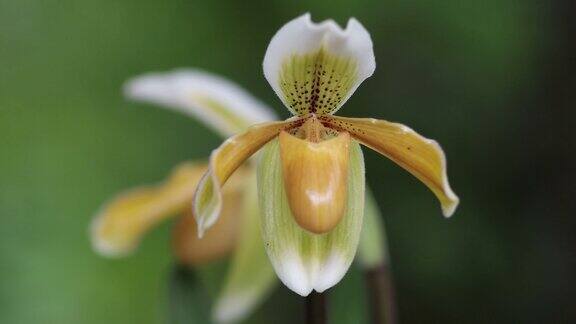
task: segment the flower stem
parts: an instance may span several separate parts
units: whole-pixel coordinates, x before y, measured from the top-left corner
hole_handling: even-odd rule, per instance
[[[397,324],[396,302],[393,281],[390,266],[390,261],[384,221],[372,192],[367,187],[366,194],[366,200],[364,226],[359,247],[359,260],[364,270],[365,275],[371,315],[373,324]]]
[[[327,320],[326,301],[327,297],[325,293],[312,292],[311,294],[306,297],[305,307],[306,317],[306,324],[326,324]]]
[[[390,268],[387,263],[379,263],[381,264],[365,270],[366,281],[369,298],[372,323],[377,324],[397,324],[395,291]]]

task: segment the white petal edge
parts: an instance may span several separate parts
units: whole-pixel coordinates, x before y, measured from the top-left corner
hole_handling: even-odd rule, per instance
[[[295,54],[299,55],[306,54],[319,50],[322,46],[332,54],[356,58],[358,66],[358,73],[357,80],[347,95],[332,113],[336,112],[349,98],[363,81],[372,75],[376,66],[371,37],[369,33],[359,21],[354,18],[349,19],[345,29],[342,29],[334,20],[328,20],[318,23],[312,22],[310,13],[306,13],[285,24],[273,37],[268,46],[263,63],[263,68],[265,77],[284,104],[289,107],[279,83],[281,68],[286,59]]]
[[[312,271],[310,267],[305,265],[303,259],[298,255],[296,251],[292,251],[291,253],[285,252],[282,258],[278,260],[274,263],[274,267],[279,278],[287,287],[301,296],[306,297],[314,290],[321,293],[337,284],[343,278],[350,266],[352,259],[340,253],[333,252],[320,264]]]
[[[167,72],[155,72],[142,75],[128,80],[124,86],[124,93],[127,98],[137,101],[157,104],[163,107],[183,113],[201,121],[222,135],[226,137],[245,130],[250,125],[277,119],[275,113],[269,108],[235,83],[217,75],[196,69],[186,69],[182,68]],[[220,109],[216,109],[209,103],[216,103]]]

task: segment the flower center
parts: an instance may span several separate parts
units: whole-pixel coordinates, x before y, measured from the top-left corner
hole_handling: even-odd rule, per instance
[[[337,130],[325,125],[322,117],[315,114],[310,114],[301,118],[300,118],[293,124],[291,128],[286,130],[292,135],[300,139],[306,140],[310,142],[317,143],[336,137],[340,133]]]
[[[280,83],[286,102],[293,113],[300,116],[310,114],[325,115],[334,112],[348,96],[357,77],[357,62],[349,57],[343,57],[332,55],[323,48],[313,53],[302,55],[293,55],[283,64],[280,76]]]

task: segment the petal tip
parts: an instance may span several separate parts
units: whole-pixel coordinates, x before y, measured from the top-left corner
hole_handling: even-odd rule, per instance
[[[133,251],[127,250],[119,249],[115,246],[109,242],[105,240],[97,239],[93,239],[91,243],[92,243],[92,247],[95,252],[104,257],[111,258],[119,258],[127,256]]]
[[[444,217],[449,218],[454,214],[460,202],[459,197],[455,194],[450,185],[448,181],[447,171],[446,164],[446,159],[444,155],[443,162],[443,183],[444,193],[447,200],[441,204],[442,210]],[[436,145],[442,150],[438,144]]]
[[[130,99],[134,99],[135,87],[137,86],[135,86],[137,79],[138,78],[131,78],[123,83],[122,88],[122,93],[125,98]]]
[[[288,253],[283,257],[278,259],[279,262],[275,263],[274,267],[279,278],[289,289],[301,296],[304,297],[308,296],[313,290],[313,288],[309,281],[306,268],[303,263],[301,257],[300,259],[296,253]]]
[[[245,298],[242,296],[228,296],[224,298],[219,300],[213,310],[212,314],[212,318],[215,323],[232,323],[236,322],[245,315]]]
[[[323,265],[324,270],[321,276],[318,277],[314,285],[314,290],[321,293],[330,288],[336,285],[344,276],[348,270],[352,261],[350,258],[347,258],[342,255],[338,253],[333,253],[325,262],[324,267]]]
[[[215,323],[220,323],[224,324],[231,323],[237,323],[243,320],[248,315],[253,308],[254,300],[254,294],[250,292],[246,292],[244,293],[236,293],[222,298],[218,300],[212,312],[212,318]]]
[[[347,23],[346,29],[348,29],[349,26],[354,25],[361,25],[358,20],[354,17],[350,17]]]
[[[122,92],[125,98],[138,101],[142,100],[143,101],[154,99],[164,102],[167,100],[166,96],[170,94],[165,84],[166,77],[157,73],[148,73],[140,76],[134,77],[125,81],[122,87]]]
[[[453,193],[450,194],[452,195],[449,195],[451,199],[452,200],[448,203],[442,205],[442,210],[444,217],[449,218],[454,214],[460,202],[458,197]]]
[[[345,257],[339,253],[333,253],[324,261],[317,260],[319,263],[315,266],[305,265],[302,259],[294,255],[286,255],[283,259],[275,268],[279,278],[289,289],[303,297],[308,296],[312,291],[323,292],[339,283],[349,269],[352,259]]]
[[[212,171],[209,169],[204,175],[200,181],[194,195],[192,207],[193,214],[197,224],[198,233],[198,237],[201,238],[206,230],[212,226],[217,220],[220,215],[222,207],[222,194],[220,190],[220,186]]]
[[[214,222],[207,222],[205,218],[194,217],[197,227],[197,235],[200,240],[204,237],[206,230],[210,228],[213,224],[217,220],[214,220]],[[220,211],[217,211],[213,213],[218,217],[220,216]],[[194,216],[195,215],[200,212],[194,212]]]
[[[91,244],[93,250],[100,255],[104,257],[113,258],[119,258],[124,257],[132,253],[134,249],[132,248],[123,248],[112,242],[101,235],[102,221],[102,217],[97,216],[93,221],[89,228]]]
[[[199,239],[202,239],[204,237],[205,229],[204,224],[199,222],[197,224],[197,235]]]

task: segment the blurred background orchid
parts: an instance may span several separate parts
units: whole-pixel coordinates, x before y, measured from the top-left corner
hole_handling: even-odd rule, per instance
[[[222,291],[217,294],[212,317],[217,322],[238,322],[248,315],[269,293],[275,282],[274,275],[262,248],[255,170],[253,165],[247,165],[240,170],[223,192],[226,202],[222,208],[221,221],[201,239],[197,235],[198,227],[192,213],[192,197],[196,186],[207,169],[207,161],[180,163],[161,185],[136,188],[120,194],[104,205],[93,221],[91,228],[91,238],[94,249],[104,256],[113,257],[126,256],[134,251],[144,235],[153,228],[171,217],[180,216],[173,231],[173,252],[181,268],[173,273],[172,290],[179,291],[185,286],[194,285],[193,292],[199,294],[202,288],[199,282],[183,282],[183,280],[194,281],[194,276],[184,279],[186,272],[234,253],[228,273],[220,285]],[[227,136],[246,129],[248,125],[274,119],[274,113],[234,83],[206,72],[184,69],[166,73],[153,73],[136,78],[125,84],[126,97],[139,101],[155,103],[197,118],[222,135]],[[176,292],[170,295],[170,304],[182,304],[182,311],[197,317],[205,312],[198,303],[183,297]],[[174,318],[180,317],[179,310],[169,310],[168,316]]]
[[[0,0],[0,229],[0,279],[0,323],[165,323],[167,291],[192,300],[209,314],[214,307],[198,290],[174,290],[166,281],[203,284],[210,298],[218,296],[236,257],[232,254],[194,267],[193,273],[176,268],[169,237],[185,216],[150,225],[136,252],[117,261],[94,254],[86,229],[105,198],[148,183],[158,191],[170,183],[170,170],[184,161],[204,161],[221,140],[207,123],[155,107],[159,105],[125,101],[119,90],[127,79],[146,71],[167,71],[180,66],[197,66],[237,82],[270,105],[281,120],[289,116],[260,73],[265,48],[280,25],[309,10],[318,21],[333,17],[341,26],[353,15],[371,32],[378,64],[373,77],[346,104],[346,111],[354,111],[354,116],[397,119],[438,140],[449,155],[450,180],[463,200],[456,217],[447,221],[437,216],[437,206],[425,188],[400,169],[366,149],[365,162],[370,174],[368,181],[386,223],[401,323],[573,322],[576,318],[573,308],[576,265],[573,258],[574,192],[576,141],[572,133],[575,118],[576,26],[574,1],[450,0],[441,2],[419,1],[261,1],[127,0],[110,2],[59,0]],[[367,289],[363,279],[365,264],[357,262],[330,292],[329,315],[333,323],[369,323]],[[286,289],[275,289],[255,308],[245,323],[291,323],[300,319],[303,299]]]

